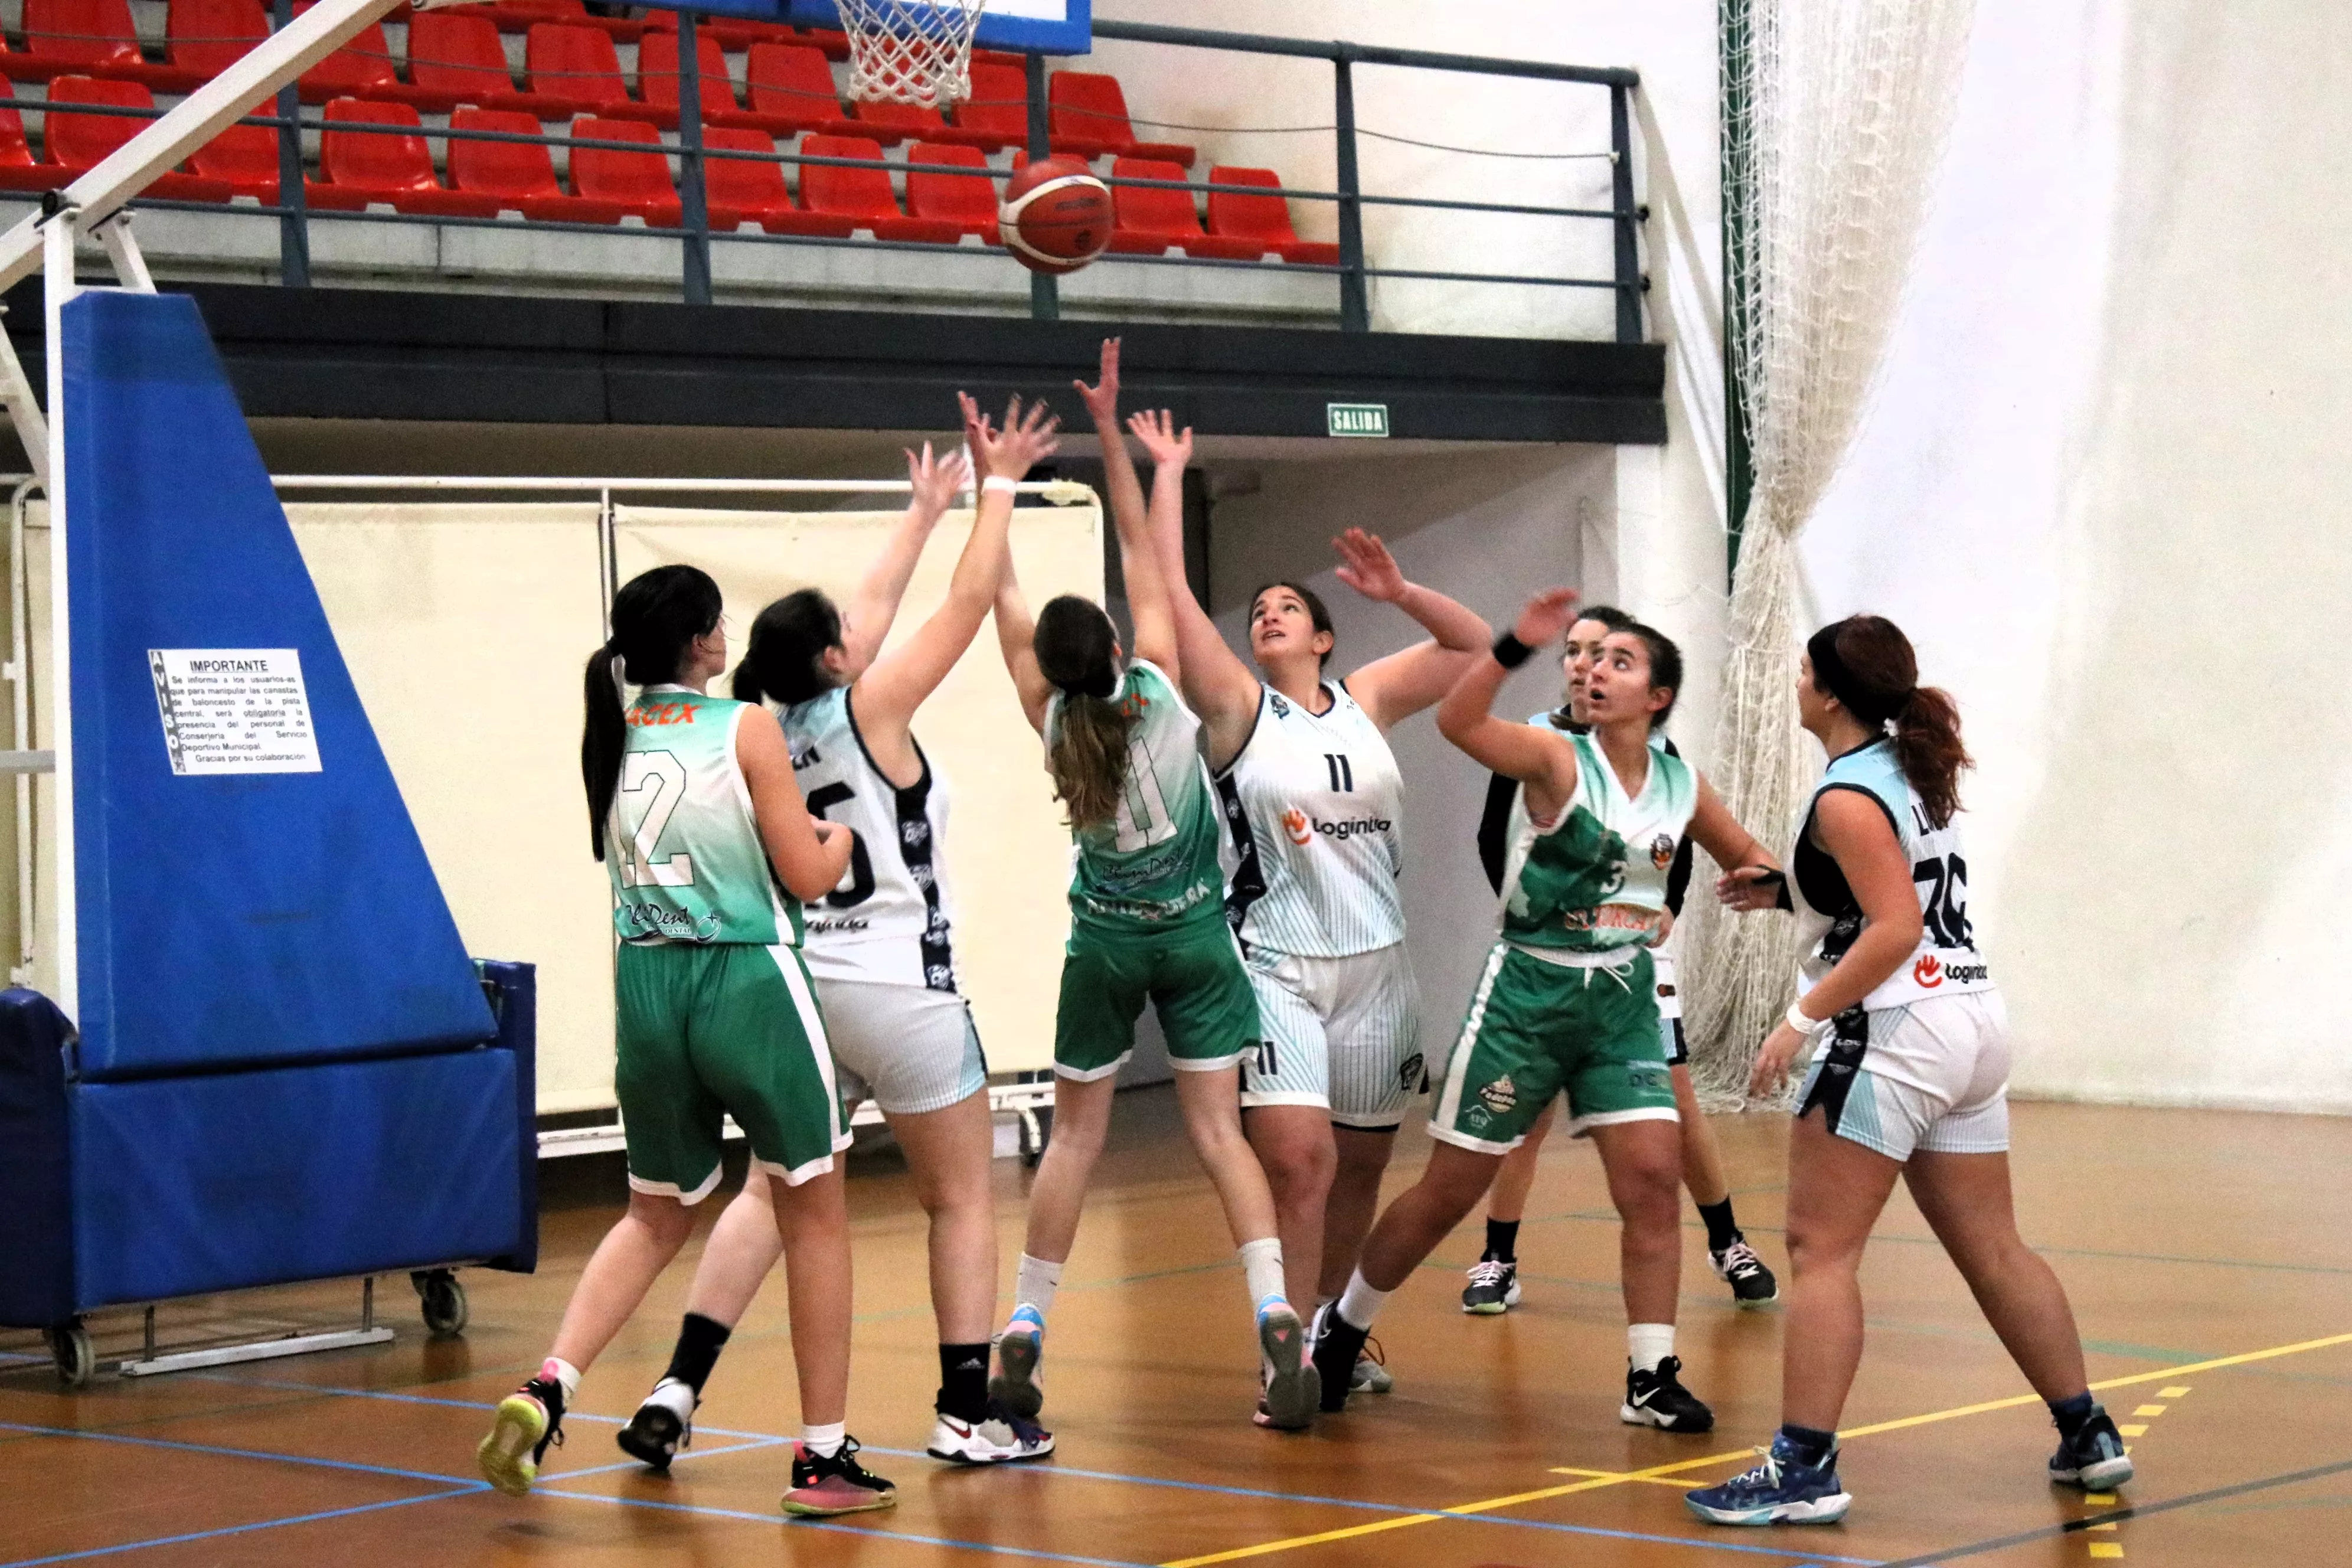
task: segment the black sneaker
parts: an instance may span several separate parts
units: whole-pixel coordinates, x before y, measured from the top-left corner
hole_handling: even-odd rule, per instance
[[[656,1397],[647,1397],[616,1436],[617,1445],[626,1453],[656,1471],[667,1472],[679,1449],[691,1445],[691,1416],[682,1418],[671,1405]],[[654,1394],[658,1395],[665,1386],[687,1387],[682,1384],[667,1377],[657,1384]]]
[[[1487,1255],[1468,1270],[1468,1283],[1462,1294],[1462,1310],[1467,1314],[1499,1315],[1518,1303],[1521,1294],[1514,1259],[1505,1260]]]
[[[1677,1377],[1682,1365],[1677,1357],[1664,1357],[1654,1371],[1646,1372],[1628,1367],[1626,1401],[1621,1407],[1621,1420],[1628,1424],[1649,1426],[1669,1432],[1693,1434],[1708,1432],[1715,1423],[1712,1410],[1681,1385]]]
[[[1345,1409],[1353,1370],[1369,1337],[1369,1331],[1348,1323],[1339,1313],[1336,1302],[1324,1305],[1317,1313],[1311,1336],[1311,1361],[1320,1379],[1320,1410],[1332,1414]]]
[[[831,1456],[815,1456],[798,1450],[793,1466],[792,1489],[780,1500],[782,1511],[798,1516],[823,1517],[895,1507],[895,1484],[866,1470],[854,1458],[860,1447],[855,1438],[846,1438],[840,1449]]]
[[[2136,1469],[2112,1419],[2103,1407],[2095,1407],[2092,1418],[2070,1438],[2064,1437],[2048,1467],[2051,1481],[2075,1486],[2086,1490],[2107,1490],[2130,1481]]]
[[[499,1490],[514,1496],[525,1496],[537,1478],[539,1465],[548,1447],[563,1443],[561,1425],[564,1404],[561,1382],[553,1377],[533,1377],[498,1405],[492,1429],[478,1447],[478,1461],[483,1474]]]
[[[1709,1252],[1710,1264],[1717,1277],[1730,1286],[1737,1305],[1743,1309],[1758,1308],[1778,1300],[1777,1279],[1743,1237],[1738,1237],[1725,1250]]]

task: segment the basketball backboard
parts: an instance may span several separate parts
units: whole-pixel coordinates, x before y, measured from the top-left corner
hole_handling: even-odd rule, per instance
[[[1091,42],[1091,0],[987,0],[973,40],[979,47],[1065,55],[1089,53]],[[834,0],[700,0],[690,7],[669,4],[667,8],[688,9],[720,16],[785,21],[803,26],[836,27],[839,24]]]

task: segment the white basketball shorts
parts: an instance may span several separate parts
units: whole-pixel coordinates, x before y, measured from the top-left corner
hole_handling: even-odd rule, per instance
[[[890,1115],[918,1114],[946,1109],[985,1088],[986,1063],[966,999],[954,993],[889,983],[818,980],[817,991],[835,1058],[843,1103],[849,1108],[872,1098]]]
[[[2005,1008],[1998,990],[1990,990],[1921,1000],[1897,1008],[1864,1012],[1857,1038],[1842,1024],[1817,1053],[1805,1082],[1799,1116],[1822,1108],[1828,1131],[1901,1163],[1916,1152],[1985,1153],[2005,1152],[2010,1144],[2006,1093],[2011,1059]]]
[[[1392,1130],[1401,1125],[1405,1103],[1423,1085],[1424,1064],[1419,1047],[1419,994],[1403,943],[1339,958],[1286,955],[1258,947],[1248,953],[1245,967],[1258,1003],[1264,1037],[1258,1050],[1242,1058],[1242,1107],[1299,1105],[1325,1109],[1337,1125],[1372,1131]]]

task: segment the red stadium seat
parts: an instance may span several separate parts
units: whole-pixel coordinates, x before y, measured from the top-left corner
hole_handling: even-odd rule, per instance
[[[383,203],[400,212],[418,216],[495,217],[500,209],[498,199],[446,190],[436,177],[417,110],[407,105],[345,99],[328,104],[324,117],[332,124],[367,124],[403,127],[409,134],[329,130],[322,136],[320,164],[330,190],[362,205]]]
[[[745,50],[764,43],[796,45],[810,42],[808,36],[787,24],[715,16],[698,11],[698,37],[717,39],[724,49]],[[650,10],[641,20],[646,30],[677,32],[677,21],[675,9]]]
[[[991,151],[1025,146],[1027,134],[1026,80],[1021,68],[975,63],[971,67],[971,97],[955,109],[958,137]]]
[[[141,84],[67,75],[52,79],[48,86],[44,136],[48,163],[66,172],[69,180],[95,166],[152,121],[130,116],[74,113],[64,106],[75,104],[153,110],[152,95]],[[157,177],[142,194],[158,199],[226,203],[234,193],[225,181],[169,172]]]
[[[676,227],[681,223],[682,205],[672,182],[659,131],[645,121],[583,117],[573,121],[571,133],[574,138],[641,143],[649,150],[642,153],[574,146],[570,153],[573,190],[583,198],[613,202],[626,215],[641,217],[649,226]]]
[[[711,228],[729,232],[750,221],[772,234],[810,235],[846,238],[854,233],[855,224],[847,218],[811,213],[794,205],[787,190],[782,163],[731,158],[707,158],[704,164],[706,191]],[[705,134],[706,150],[775,155],[777,144],[765,132],[745,128],[709,128]]]
[[[486,17],[435,12],[417,13],[408,26],[407,47],[411,87],[433,107],[446,108],[465,103],[483,110],[521,111],[551,120],[568,118],[578,100],[517,90],[496,27]]]
[[[998,196],[984,155],[975,148],[918,141],[911,144],[907,154],[908,164],[939,163],[971,168],[975,173],[970,175],[922,172],[910,168],[907,175],[907,207],[910,216],[955,223],[962,233],[977,234],[989,245],[998,244]]]
[[[1191,145],[1139,142],[1135,137],[1121,88],[1115,76],[1064,70],[1053,73],[1048,83],[1049,126],[1054,147],[1090,158],[1105,153],[1172,163],[1187,169],[1196,161],[1196,150]]]
[[[323,103],[344,96],[416,103],[436,111],[446,111],[451,103],[430,93],[419,93],[399,79],[394,68],[394,58],[381,23],[372,24],[299,79],[300,97],[305,103]],[[311,0],[299,0],[295,9],[298,16],[309,9]]]
[[[1262,251],[1272,251],[1290,262],[1330,266],[1339,265],[1339,248],[1335,243],[1301,241],[1296,234],[1286,198],[1278,194],[1263,196],[1212,190],[1207,198],[1208,231],[1213,237],[1261,242]],[[1278,193],[1280,181],[1274,170],[1217,165],[1210,170],[1208,184],[1242,184],[1263,186]]]
[[[234,196],[250,197],[267,205],[276,205],[279,198],[279,139],[276,128],[232,124],[190,155],[189,163],[194,174],[218,180],[228,185]],[[306,178],[304,184],[306,205],[316,209],[353,211],[364,208],[365,199]]]
[[[452,183],[460,192],[494,198],[501,210],[514,210],[541,221],[616,224],[625,209],[621,204],[564,194],[555,176],[550,148],[544,143],[452,140],[448,156]],[[452,117],[450,129],[530,136],[542,134],[539,121],[528,112],[460,109]]]
[[[23,72],[58,71],[134,81],[168,92],[187,92],[201,83],[205,77],[178,66],[152,64],[144,58],[126,0],[25,0],[22,23],[28,47],[22,61],[12,62]]]
[[[879,146],[868,137],[811,135],[803,140],[801,150],[803,156],[851,159],[871,163],[871,168],[802,164],[801,182],[805,205],[810,211],[854,219],[858,227],[870,230],[877,239],[953,245],[963,230],[959,224],[948,220],[905,216],[900,213]]]
[[[856,123],[845,119],[830,67],[820,51],[804,46],[761,42],[750,49],[747,72],[751,116],[759,121],[758,127],[783,133],[808,131],[829,134],[856,134]]]
[[[639,97],[646,107],[667,111],[663,124],[675,124],[680,100],[680,68],[677,35],[674,32],[651,32],[640,42],[638,60]],[[697,49],[701,113],[706,123],[721,121],[742,113],[721,46],[716,38],[698,30]]]
[[[872,138],[884,146],[890,146],[910,138],[936,141],[955,139],[939,109],[909,104],[852,101],[848,109],[860,134]]]
[[[39,163],[35,160],[20,114],[12,103],[0,104],[0,191],[21,192],[44,191],[61,187],[70,180],[70,173],[55,165]]]
[[[624,112],[640,108],[630,95],[623,77],[614,43],[611,36],[592,27],[544,23],[530,27],[526,44],[526,67],[531,91],[545,100],[569,102],[583,110],[604,113]]]
[[[207,79],[231,65],[270,32],[269,21],[259,0],[171,0],[167,21],[167,50],[171,64]]]
[[[1161,255],[1171,247],[1182,247],[1192,257],[1231,259],[1257,259],[1266,247],[1256,240],[1211,237],[1202,232],[1190,191],[1133,187],[1113,184],[1114,230],[1108,247],[1113,253]],[[1112,179],[1185,180],[1185,171],[1177,164],[1162,161],[1122,158],[1114,161]]]
[[[527,33],[533,26],[547,23],[592,26],[623,42],[637,40],[646,26],[644,21],[591,15],[582,0],[498,0],[496,4],[458,5],[444,8],[450,14],[478,16],[488,20],[502,33]]]

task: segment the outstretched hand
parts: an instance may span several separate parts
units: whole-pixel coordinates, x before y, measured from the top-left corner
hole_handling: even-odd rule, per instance
[[[1004,478],[1019,482],[1034,465],[1058,450],[1058,418],[1042,400],[1030,406],[1024,415],[1018,395],[1010,399],[999,431],[968,394],[958,394],[964,418],[968,443],[983,478]]]
[[[1331,542],[1343,561],[1335,574],[1343,584],[1368,599],[1395,604],[1410,586],[1391,552],[1380,537],[1359,528],[1349,528]]]
[[[1528,600],[1513,628],[1513,636],[1521,643],[1532,648],[1544,647],[1561,636],[1571,623],[1579,595],[1574,589],[1556,587],[1539,593]]]
[[[1750,865],[1731,868],[1718,879],[1716,890],[1721,903],[1737,912],[1753,912],[1780,908],[1783,874],[1767,866]]]
[[[1766,1037],[1753,1064],[1748,1088],[1750,1097],[1760,1100],[1780,1094],[1794,1067],[1806,1057],[1810,1041],[1784,1020]]]
[[[1074,380],[1073,384],[1097,425],[1116,427],[1119,384],[1119,358],[1121,339],[1114,337],[1104,340],[1101,346],[1097,384],[1090,386],[1081,380]]]
[[[971,486],[969,461],[963,451],[952,451],[935,458],[932,445],[927,441],[919,455],[910,448],[906,451],[914,507],[928,520],[934,521],[950,507],[958,492]]]
[[[1128,419],[1128,427],[1142,444],[1158,465],[1189,466],[1193,451],[1193,436],[1190,426],[1177,431],[1171,410],[1162,409],[1156,411],[1141,411]]]

